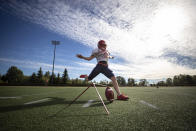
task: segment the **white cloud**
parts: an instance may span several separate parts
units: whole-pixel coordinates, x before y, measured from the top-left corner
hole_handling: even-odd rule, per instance
[[[22,17],[24,19],[41,25],[48,29],[71,38],[93,48],[99,39],[105,39],[108,44],[108,49],[117,57],[124,59],[127,63],[111,64],[111,68],[115,70],[119,74],[128,76],[131,75],[137,78],[161,78],[171,76],[182,73],[189,74],[196,74],[196,68],[190,68],[169,62],[166,58],[160,58],[167,50],[171,50],[178,53],[178,54],[192,57],[196,57],[196,18],[195,14],[196,10],[196,2],[193,0],[181,0],[177,1],[163,0],[140,1],[136,0],[109,0],[105,1],[79,0],[73,1],[69,0],[65,1],[60,0],[52,1],[54,0],[33,2],[16,1],[18,0],[6,2],[6,0],[2,1],[8,6],[4,7],[0,7],[4,10],[8,11]],[[55,68],[65,68],[59,65]]]
[[[110,63],[109,68],[111,68],[114,72],[116,76],[120,75],[125,77],[128,78],[130,77],[138,79],[146,78],[147,79],[162,79],[164,75],[165,78],[172,77],[177,74],[186,74],[195,75],[195,71],[194,69],[190,69],[184,66],[179,66],[169,62],[165,60],[163,60],[159,59],[161,60],[156,60],[152,61],[149,63],[143,63],[147,66],[144,66],[143,64],[135,66],[130,66],[129,64],[121,65],[123,64]],[[80,62],[82,63],[78,63],[81,67],[88,68],[92,70],[95,65],[90,63]]]
[[[95,67],[95,64],[91,63],[81,62],[75,62],[77,65],[89,68],[91,68]]]
[[[51,71],[53,66],[52,64],[42,63],[44,62],[30,61],[22,60],[14,59],[4,58],[0,58],[0,63],[9,64],[17,66],[20,68],[21,68],[37,69],[38,70],[41,66],[42,68],[42,70],[45,71]],[[69,70],[70,71],[75,71],[88,70],[88,68],[82,67],[78,68],[77,66],[67,66],[55,64],[55,73],[59,73],[62,74],[65,68]]]

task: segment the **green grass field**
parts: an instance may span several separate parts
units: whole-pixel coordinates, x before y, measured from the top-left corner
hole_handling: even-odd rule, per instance
[[[107,102],[104,93],[106,88],[98,88],[101,95],[104,100],[107,107],[111,115],[107,115],[98,97],[94,88],[91,88],[84,93],[74,104],[67,108],[66,107],[73,99],[85,89],[84,87],[0,87],[0,131],[12,131],[17,130],[24,131],[67,131],[74,130],[72,131],[80,130],[89,131],[87,130],[96,131],[106,130],[119,131],[131,130],[148,131],[154,131],[152,130],[161,131],[169,130],[176,131],[182,131],[186,130],[192,131],[196,131],[196,87],[164,87],[158,88],[147,87],[143,88],[139,87],[129,88],[121,88],[121,91],[131,98],[127,101],[120,101],[116,100],[111,104]],[[89,100],[94,100],[89,107],[82,107]],[[57,111],[59,114],[54,115]],[[31,102],[37,102],[35,103],[29,103]]]

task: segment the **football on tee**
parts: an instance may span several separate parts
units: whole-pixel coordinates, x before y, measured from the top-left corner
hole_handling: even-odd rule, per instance
[[[105,95],[107,100],[111,103],[114,101],[114,93],[111,87],[107,87],[105,91]]]

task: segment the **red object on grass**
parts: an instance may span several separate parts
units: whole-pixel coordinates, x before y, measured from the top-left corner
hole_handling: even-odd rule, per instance
[[[86,75],[80,75],[80,78],[86,78],[88,76]]]
[[[121,96],[117,96],[117,100],[128,100],[129,98],[129,97],[123,94],[119,95]]]

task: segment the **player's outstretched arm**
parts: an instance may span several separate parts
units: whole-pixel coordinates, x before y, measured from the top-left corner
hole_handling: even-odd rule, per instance
[[[77,54],[76,56],[81,59],[88,60],[89,61],[93,59],[94,58],[96,57],[92,55],[89,57],[85,57],[80,54]]]

